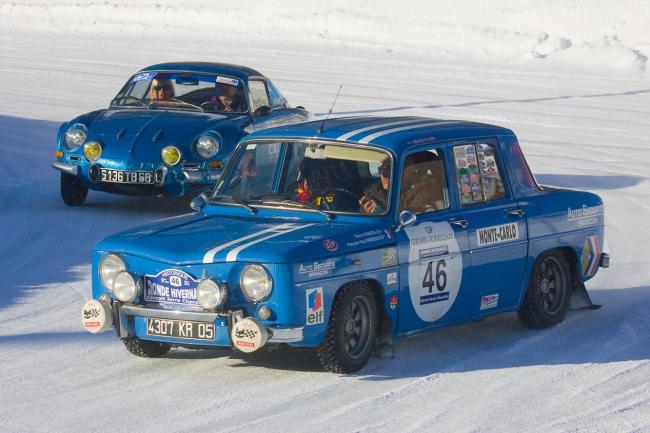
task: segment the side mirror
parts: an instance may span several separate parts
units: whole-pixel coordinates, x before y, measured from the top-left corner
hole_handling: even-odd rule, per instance
[[[270,114],[271,112],[271,108],[268,106],[259,106],[254,112],[255,115],[258,116],[265,116]]]
[[[201,194],[193,198],[190,204],[191,208],[197,211],[202,211],[205,207],[207,203],[208,199],[208,197],[206,193],[201,193]]]
[[[403,210],[399,215],[399,224],[395,231],[396,232],[400,231],[402,228],[407,227],[412,225],[416,222],[417,216],[411,212],[407,210]]]

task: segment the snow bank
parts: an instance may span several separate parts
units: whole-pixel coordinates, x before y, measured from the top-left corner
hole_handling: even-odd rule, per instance
[[[415,55],[449,63],[480,63],[555,70],[645,75],[650,47],[650,3],[646,0],[626,0],[615,2],[600,0],[581,0],[569,2],[557,0],[466,0],[461,2],[446,0],[408,0],[397,2],[386,0],[333,0],[326,3],[294,0],[278,0],[271,2],[231,2],[204,0],[185,2],[166,0],[116,0],[104,1],[28,0],[0,3],[0,34],[25,33],[96,35],[111,37],[124,37],[133,42],[145,39],[196,39],[217,44],[237,40],[270,43],[290,39],[300,43],[318,44],[372,50],[389,55],[395,52]]]

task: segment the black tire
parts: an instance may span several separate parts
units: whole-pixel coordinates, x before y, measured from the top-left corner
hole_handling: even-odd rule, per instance
[[[564,320],[570,304],[571,292],[571,279],[570,270],[565,256],[557,252],[550,251],[539,256],[535,264],[524,301],[518,312],[518,316],[527,327],[541,329],[556,325]]]
[[[350,373],[359,370],[365,366],[373,351],[378,326],[377,301],[370,285],[365,282],[357,282],[341,289],[335,297],[326,334],[322,342],[318,347],[317,352],[321,364],[326,370],[336,373]]]
[[[65,204],[71,206],[78,206],[84,203],[88,193],[88,188],[82,184],[78,176],[61,173],[61,195]]]
[[[122,341],[129,352],[137,356],[145,358],[152,358],[159,357],[167,353],[171,349],[171,345],[162,342],[146,341],[136,338],[123,338]]]

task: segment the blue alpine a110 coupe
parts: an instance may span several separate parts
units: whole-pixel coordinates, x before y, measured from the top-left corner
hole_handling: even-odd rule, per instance
[[[506,128],[478,123],[417,118],[349,117],[269,129],[251,134],[241,141],[212,193],[194,198],[195,213],[167,219],[111,236],[96,245],[92,260],[92,299],[82,307],[83,327],[93,333],[113,328],[131,353],[145,357],[162,356],[173,347],[231,347],[247,354],[273,344],[314,347],[325,370],[349,373],[365,366],[376,344],[442,327],[474,321],[498,313],[516,311],[524,324],[537,329],[561,323],[570,307],[594,307],[583,285],[610,262],[604,250],[604,209],[602,200],[593,193],[539,185],[530,171],[514,133]]]
[[[85,201],[89,189],[119,194],[175,196],[199,192],[213,187],[238,141],[247,134],[264,128],[309,120],[311,114],[302,107],[290,108],[286,100],[269,79],[253,69],[241,66],[215,63],[165,63],[150,66],[133,75],[110,103],[109,108],[91,112],[75,118],[60,127],[57,137],[56,161],[52,165],[61,172],[61,193],[64,203],[73,206],[81,205]]]

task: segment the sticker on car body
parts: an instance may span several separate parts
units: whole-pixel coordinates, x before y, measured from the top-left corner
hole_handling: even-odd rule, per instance
[[[198,305],[196,294],[196,288],[198,285],[198,281],[188,274],[183,271],[174,269],[166,269],[154,276],[150,275],[145,276],[145,282],[144,297],[146,302],[168,303],[192,305]]]
[[[144,80],[150,80],[156,77],[157,73],[153,72],[149,73],[140,73],[135,75],[132,80],[134,82]]]
[[[457,297],[462,278],[462,255],[453,229],[449,223],[439,223],[426,222],[405,229],[409,242],[409,256],[408,275],[409,291],[413,307],[419,318],[427,322],[433,322],[443,317],[449,310]]]
[[[595,274],[598,268],[598,264],[602,251],[599,237],[595,234],[594,236],[590,236],[585,239],[582,250],[581,261],[582,274],[585,276],[591,276]]]
[[[320,324],[324,322],[324,314],[323,291],[321,286],[317,288],[311,289],[306,290],[306,321],[307,325],[311,325]]]
[[[481,300],[480,310],[490,309],[493,308],[497,307],[498,303],[499,295],[498,293],[494,294],[488,295],[482,297]]]
[[[477,241],[479,246],[491,245],[515,240],[519,238],[519,232],[517,223],[510,223],[478,229],[476,233],[477,237]]]

